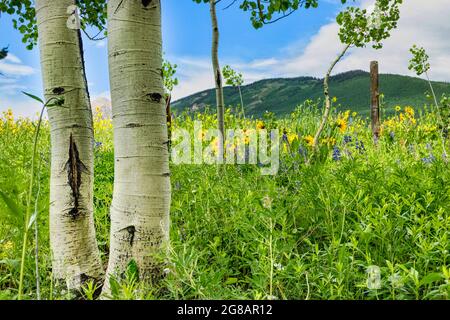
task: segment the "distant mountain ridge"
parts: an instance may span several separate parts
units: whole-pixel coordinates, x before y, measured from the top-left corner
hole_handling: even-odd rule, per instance
[[[271,111],[278,115],[288,114],[307,99],[315,100],[323,97],[323,79],[312,77],[298,77],[296,78],[285,78],[265,79],[241,87],[242,91],[246,113],[247,115],[260,116],[266,111]],[[355,70],[335,75],[330,78],[330,94],[338,98],[338,103],[342,105],[342,109],[356,111],[364,115],[369,115],[370,97],[370,73],[360,70]],[[402,106],[409,105],[420,107],[429,102],[424,93],[431,91],[428,84],[424,79],[394,74],[380,74],[380,89],[383,94],[386,107],[391,108],[398,105]],[[215,89],[208,89],[178,100],[172,103],[172,108],[179,111],[187,109],[194,111],[202,111],[207,106],[215,107]],[[226,105],[236,107],[240,102],[238,89],[233,87],[225,87],[224,92]],[[450,83],[442,82],[433,82],[434,88],[439,97],[444,93],[450,93]]]

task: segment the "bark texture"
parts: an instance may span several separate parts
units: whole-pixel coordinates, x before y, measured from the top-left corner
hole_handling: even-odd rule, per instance
[[[212,63],[214,75],[216,92],[216,102],[217,108],[218,128],[221,133],[222,133],[222,137],[225,137],[224,132],[224,101],[223,84],[222,75],[220,67],[218,55],[219,41],[219,30],[217,17],[216,10],[216,0],[210,0],[210,12],[212,24],[212,31],[213,35],[212,39]]]
[[[50,238],[52,254],[53,275],[56,280],[65,280],[69,289],[79,289],[82,283],[89,279],[100,280],[103,275],[100,256],[96,240],[93,213],[93,147],[94,143],[92,115],[85,74],[81,39],[79,30],[68,29],[67,22],[71,14],[67,12],[68,7],[75,4],[75,0],[36,0],[36,9],[45,100],[56,97],[64,99],[64,107],[49,107],[48,114],[51,130],[51,169],[50,192]]]
[[[106,281],[103,292],[109,294],[109,280],[112,275],[116,278],[121,276],[131,261],[135,262],[139,271],[140,280],[144,281],[153,277],[160,270],[153,254],[161,252],[167,243],[169,236],[169,215],[171,194],[170,183],[167,120],[163,83],[162,62],[161,13],[160,0],[132,1],[110,0],[108,6],[109,65],[113,115],[115,155],[115,173],[114,190],[111,213],[110,255]]]

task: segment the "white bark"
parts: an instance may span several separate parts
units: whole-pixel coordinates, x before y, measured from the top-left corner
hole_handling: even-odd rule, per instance
[[[344,56],[350,47],[350,45],[346,45],[345,47],[336,59],[332,63],[324,79],[324,89],[325,103],[325,107],[321,122],[319,127],[315,135],[313,142],[313,147],[315,151],[319,144],[319,140],[322,133],[328,121],[329,116],[331,109],[331,101],[329,91],[329,80],[332,72],[337,64]]]
[[[246,118],[245,114],[245,110],[243,98],[241,87],[239,84],[238,88],[241,102],[241,107],[244,120]]]
[[[134,260],[138,266],[140,279],[146,281],[160,271],[153,254],[162,250],[168,241],[169,233],[170,186],[168,140],[162,69],[161,5],[159,0],[133,1],[110,0],[108,6],[109,68],[113,115],[115,155],[115,173],[114,190],[111,213],[110,255],[106,281],[102,292],[109,293],[109,280],[111,276],[120,277],[125,270],[130,261]]]
[[[218,55],[219,39],[219,30],[217,17],[216,10],[216,0],[210,0],[210,11],[212,26],[212,31],[213,35],[212,40],[212,63],[214,75],[216,91],[217,116],[218,120],[218,128],[221,133],[223,138],[225,132],[224,126],[224,101],[223,84],[222,75],[220,67]]]
[[[84,64],[81,39],[79,30],[68,29],[66,25],[69,15],[66,8],[75,4],[75,0],[36,0],[36,6],[41,64],[45,98],[60,97],[64,98],[64,107],[49,108],[48,113],[51,130],[51,169],[50,192],[50,238],[54,279],[66,281],[69,289],[79,289],[83,282],[90,279],[101,280],[103,273],[99,252],[96,241],[93,214],[93,131],[92,116],[84,69]]]

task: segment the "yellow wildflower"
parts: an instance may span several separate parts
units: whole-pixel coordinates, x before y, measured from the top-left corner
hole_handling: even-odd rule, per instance
[[[347,127],[347,120],[346,120],[343,118],[339,118],[336,123],[336,124],[342,134],[343,133],[346,131]]]
[[[216,136],[216,139],[215,137],[211,143],[213,152],[215,153],[213,154],[217,154],[219,150],[219,140]]]
[[[292,144],[292,142],[298,139],[298,135],[293,133],[292,133],[287,136],[289,144]]]
[[[414,109],[410,106],[406,106],[408,107],[405,107],[405,112],[408,116],[412,118],[413,116],[414,118],[415,113]]]
[[[321,144],[329,146],[334,146],[336,143],[336,139],[332,137],[328,137],[326,138],[325,138],[321,140]]]
[[[396,112],[400,112],[402,108],[400,106],[396,106],[395,109]]]
[[[265,129],[265,125],[263,121],[258,121],[256,126],[258,130],[260,130]]]
[[[310,135],[309,135],[305,137],[304,138],[304,139],[308,146],[313,146],[314,142],[314,137]]]

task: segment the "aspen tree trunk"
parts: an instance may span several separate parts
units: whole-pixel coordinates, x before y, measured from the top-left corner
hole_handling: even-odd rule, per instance
[[[45,99],[57,97],[64,99],[64,106],[49,108],[48,113],[51,130],[51,168],[50,191],[50,237],[52,256],[52,267],[53,277],[58,280],[65,280],[69,289],[80,289],[82,282],[90,280],[102,280],[103,274],[99,252],[95,236],[93,213],[93,148],[94,142],[92,116],[85,72],[80,31],[67,28],[67,22],[71,14],[67,8],[75,4],[75,0],[36,0],[36,8],[42,73]]]
[[[212,42],[212,63],[214,75],[216,92],[217,115],[218,123],[218,128],[221,133],[223,138],[224,136],[224,101],[223,84],[221,71],[219,61],[218,55],[219,39],[219,31],[217,18],[216,11],[216,0],[210,0],[210,12],[212,24],[213,39]]]
[[[159,0],[126,1],[110,0],[108,6],[109,67],[113,114],[115,155],[115,173],[114,190],[111,213],[110,255],[106,281],[102,293],[109,294],[110,277],[119,278],[132,260],[138,267],[140,280],[146,281],[157,275],[160,269],[153,254],[161,252],[169,240],[169,215],[171,195],[169,165],[168,138],[162,68],[161,4]]]
[[[244,120],[246,118],[245,115],[245,110],[243,98],[242,93],[241,86],[238,86],[239,93],[241,102],[241,107]]]
[[[332,63],[324,79],[324,88],[325,104],[325,108],[320,125],[315,135],[313,142],[313,147],[315,151],[319,144],[319,140],[322,133],[328,121],[329,116],[331,109],[331,101],[329,91],[329,79],[333,70],[337,64],[344,56],[350,47],[350,45],[346,45],[342,52],[339,55]]]

